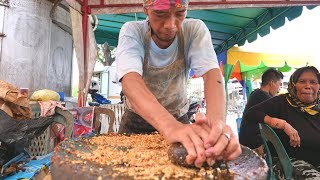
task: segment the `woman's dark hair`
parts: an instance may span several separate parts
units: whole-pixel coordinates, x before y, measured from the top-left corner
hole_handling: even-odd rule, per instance
[[[311,72],[315,74],[317,77],[319,83],[320,81],[320,76],[319,72],[316,67],[312,66],[304,66],[306,67],[298,68],[292,75],[292,79],[294,83],[296,83],[301,75],[305,72]]]

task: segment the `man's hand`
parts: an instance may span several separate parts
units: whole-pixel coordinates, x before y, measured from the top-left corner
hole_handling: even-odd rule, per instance
[[[209,126],[206,125],[208,124],[183,124],[179,122],[174,123],[171,127],[161,134],[163,134],[166,140],[170,143],[180,142],[186,149],[188,153],[187,158],[186,156],[186,161],[189,165],[193,164],[197,167],[201,167],[202,165],[206,160],[205,150],[204,145],[203,139],[209,135],[210,130]]]
[[[224,124],[225,123],[220,123],[216,123],[211,125],[209,136],[203,139],[205,148],[206,160],[209,165],[213,165],[216,159],[217,160],[233,160],[237,158],[241,153],[241,147],[238,139],[234,134],[229,126]],[[207,118],[204,115],[196,114],[196,124],[208,124]]]
[[[226,125],[223,128],[222,132],[219,136],[215,144],[211,141],[209,141],[215,138],[211,138],[211,132],[209,135],[205,140],[205,143],[207,143],[207,145],[205,145],[206,151],[206,155],[208,164],[213,164],[215,160],[233,160],[237,158],[241,153],[241,147],[238,139],[234,134],[231,129],[230,126]],[[214,129],[210,131],[212,132]]]

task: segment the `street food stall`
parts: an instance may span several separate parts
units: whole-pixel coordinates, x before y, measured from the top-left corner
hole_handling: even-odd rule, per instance
[[[98,42],[103,44],[102,39],[106,40],[106,36],[111,41],[110,45],[116,46],[117,39],[120,28],[125,21],[144,19],[143,12],[141,0],[119,1],[113,1],[73,0],[67,0],[71,8],[70,8],[73,30],[73,38],[78,61],[79,71],[79,97],[78,99],[79,105],[83,105],[87,95],[86,89],[88,89],[91,77],[93,73],[95,60],[96,48],[93,43]],[[229,22],[229,24],[224,24],[229,28],[218,29],[223,32],[212,37],[217,55],[218,54],[236,44],[243,45],[247,40],[251,42],[257,39],[257,33],[263,36],[270,33],[270,27],[275,29],[285,24],[285,18],[291,20],[299,16],[302,11],[302,6],[311,5],[319,5],[320,1],[306,1],[300,0],[292,1],[290,0],[285,2],[281,1],[233,1],[229,0],[207,1],[195,1],[191,0],[189,3],[190,14],[197,10],[205,10],[209,14],[208,10],[223,9],[232,11],[235,7],[239,9],[244,8],[246,12],[255,7],[259,10],[253,12],[250,18],[245,16],[245,21],[240,20],[241,15],[249,14],[245,12],[229,12],[232,14],[240,13],[239,15],[229,19],[228,12],[222,12],[224,15],[219,19],[224,21],[216,24]],[[106,18],[99,16],[97,21],[101,17],[101,27],[99,27],[99,22],[96,30],[94,33],[88,17],[89,14],[94,15],[106,15]],[[201,18],[213,18],[218,15],[214,14],[210,16],[197,14],[188,17]],[[212,26],[213,21],[208,20],[207,26],[212,28],[212,33],[215,32]],[[243,22],[238,26],[232,27],[235,22]],[[102,33],[109,34],[103,37]],[[106,24],[111,24],[110,28]],[[78,28],[82,25],[82,29]],[[264,9],[259,9],[261,7]]]

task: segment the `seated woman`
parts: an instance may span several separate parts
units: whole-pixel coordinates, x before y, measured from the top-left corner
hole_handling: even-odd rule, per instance
[[[254,119],[260,123],[265,123],[274,128],[292,161],[293,166],[295,167],[296,175],[302,175],[302,178],[320,179],[319,169],[320,165],[320,158],[319,154],[320,150],[320,126],[319,99],[319,87],[320,77],[319,72],[314,66],[308,66],[297,69],[291,76],[288,86],[288,93],[274,97],[251,108],[244,116],[250,119]],[[277,166],[275,172],[279,172],[279,168]]]

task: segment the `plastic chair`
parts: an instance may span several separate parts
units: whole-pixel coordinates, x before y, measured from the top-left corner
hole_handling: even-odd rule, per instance
[[[110,109],[114,112],[115,116],[114,128],[114,132],[118,132],[120,126],[121,120],[126,108],[124,104],[105,104],[100,106],[101,107],[105,108]]]
[[[57,107],[55,109],[54,122],[60,123],[61,124],[65,126],[65,137],[67,138],[71,138],[71,136],[73,128],[73,116],[70,112],[66,110],[62,110],[61,108]]]
[[[267,154],[266,161],[268,165],[269,168],[268,179],[276,179],[272,168],[273,166],[272,162],[272,158],[269,147],[268,146],[268,142],[272,143],[275,149],[281,164],[284,173],[285,179],[290,179],[292,178],[293,170],[293,166],[288,155],[279,138],[272,128],[269,126],[265,124],[260,124],[259,122],[259,127],[261,135],[264,145],[264,149]]]
[[[115,114],[113,110],[107,108],[99,107],[95,107],[94,112],[94,131],[96,134],[100,134],[101,127],[100,116],[101,114],[105,114],[105,115],[109,116],[110,120],[109,124],[108,133],[113,132],[113,128],[115,120]]]

